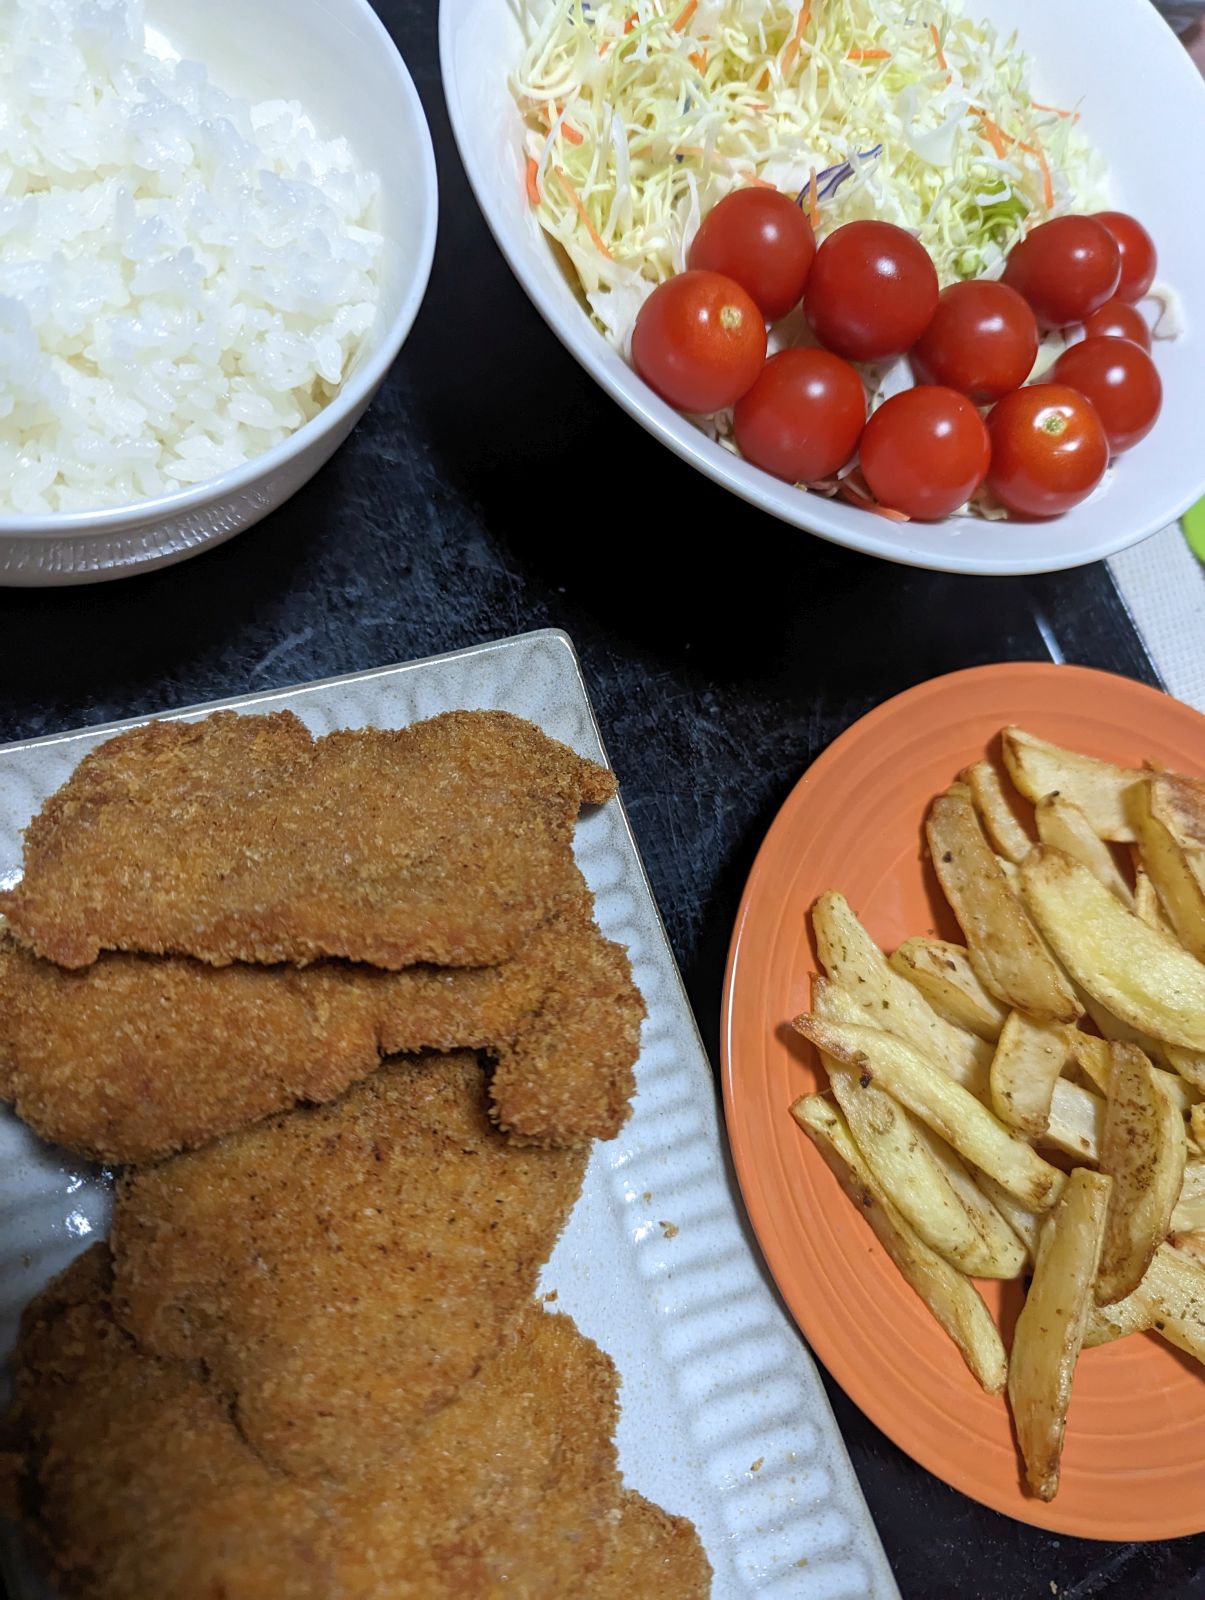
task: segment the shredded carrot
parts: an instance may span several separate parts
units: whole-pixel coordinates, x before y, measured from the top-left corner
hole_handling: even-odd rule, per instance
[[[566,122],[561,122],[561,131],[566,140],[573,145],[580,145],[584,141],[581,133]],[[561,114],[555,104],[545,103],[545,115],[546,125],[550,132]]]
[[[558,167],[554,169],[562,186],[584,225],[591,240],[602,255],[609,260],[614,259],[602,238],[593,224],[584,203],[562,168]]]
[[[1052,113],[1063,119],[1080,120],[1080,115],[1079,111],[1074,112],[1051,105],[1035,102],[1031,102],[1033,109]]]
[[[768,190],[774,190],[777,186],[770,182],[762,178],[756,172],[750,171],[741,174],[745,181],[751,186]]]
[[[563,133],[568,142],[574,145],[581,145],[583,141],[583,135],[577,130],[566,122],[561,122],[561,128]]]
[[[708,55],[706,49],[691,54],[688,58],[693,66],[695,66],[700,75],[705,74],[708,64]]]
[[[816,168],[813,166],[810,171],[808,187],[808,211],[812,229],[818,228],[820,219],[818,189]]]
[[[623,30],[625,35],[630,33],[636,25],[638,18],[638,13],[634,11],[626,18]]]
[[[804,0],[797,17],[795,28],[783,52],[781,68],[784,79],[788,78],[793,69],[799,54],[803,36],[811,20],[811,0]],[[765,83],[769,81],[768,74],[765,75]]]
[[[1003,159],[1007,154],[1007,142],[1013,142],[1000,126],[981,109],[972,106],[972,110],[978,118],[983,131],[998,158]]]
[[[683,31],[697,10],[698,0],[686,0],[686,3],[672,24],[672,30],[679,32]]]
[[[529,202],[533,206],[539,206],[540,198],[538,183],[538,164],[534,158],[528,157],[526,167],[526,190]]]
[[[931,23],[929,27],[939,66],[944,71],[948,71],[948,62],[943,50],[941,43],[939,31],[936,24]]]
[[[911,520],[907,514],[890,507],[881,504],[862,494],[847,480],[840,480],[839,489],[841,496],[852,503],[894,522],[907,522]]]
[[[846,59],[855,61],[868,60],[883,60],[890,59],[892,52],[884,49],[851,49],[848,53]]]

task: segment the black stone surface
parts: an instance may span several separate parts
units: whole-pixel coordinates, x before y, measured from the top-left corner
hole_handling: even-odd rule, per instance
[[[438,77],[435,5],[414,0],[377,0],[419,84],[435,137],[441,181],[441,225],[432,285],[412,336],[379,398],[347,446],[307,489],[267,522],[218,550],[157,574],[74,591],[0,591],[0,739],[15,739],[398,661],[551,624],[574,637],[640,844],[712,1058],[716,1061],[723,959],[741,887],[767,825],[802,770],[836,734],[883,698],[936,674],[994,660],[1063,658],[1155,682],[1155,673],[1104,566],[1032,580],[978,580],[921,573],[860,558],[778,525],[716,489],[655,444],[602,395],[564,352],[517,287],[478,215],[449,132]],[[1205,1595],[1205,1537],[1152,1545],[1109,1545],[1050,1537],[977,1506],[916,1467],[829,1383],[836,1413],[905,1600],[1188,1600]]]

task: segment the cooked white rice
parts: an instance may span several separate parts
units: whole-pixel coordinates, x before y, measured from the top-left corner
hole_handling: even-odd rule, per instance
[[[159,59],[147,49],[141,0],[0,0],[0,512],[36,513],[113,506],[179,489],[222,473],[284,439],[330,401],[376,311],[381,238],[368,224],[378,182],[359,169],[345,139],[321,140],[298,102],[250,103],[223,94],[197,63]]]

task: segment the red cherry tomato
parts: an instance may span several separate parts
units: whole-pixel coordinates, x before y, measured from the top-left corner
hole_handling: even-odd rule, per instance
[[[791,482],[810,483],[835,473],[852,458],[866,419],[866,396],[861,378],[851,365],[826,350],[792,347],[771,357],[754,385],[737,404],[734,417],[735,439],[744,457],[762,469]]]
[[[919,383],[942,385],[962,392],[979,404],[988,404],[1021,385],[1029,375],[1037,355],[1039,339],[1036,320],[1026,301],[1014,290],[999,282],[978,281],[952,284],[942,291],[932,320],[911,352],[911,364]]]
[[[1021,388],[1002,398],[989,414],[987,423],[991,444],[991,465],[988,474],[988,486],[1007,509],[1026,516],[1045,517],[1062,513],[1085,499],[1100,482],[1108,462],[1108,445],[1103,426],[1090,401],[1082,394],[1061,384],[1045,384]]]
[[[1149,353],[1152,347],[1152,337],[1150,329],[1143,315],[1135,306],[1114,297],[1084,320],[1085,335],[1090,338],[1101,337],[1129,339]]]
[[[938,285],[935,269],[924,247],[910,234],[893,224],[876,221],[854,221],[835,229],[819,246],[807,282],[804,300],[806,317],[817,338],[826,347],[849,360],[883,360],[904,354],[923,333],[937,305]]]
[[[944,517],[966,501],[981,484],[989,466],[988,433],[974,405],[963,395],[947,387],[923,385],[900,393],[885,402],[868,421],[860,445],[860,464],[868,485],[877,500],[916,519],[931,520]]]
[[[761,313],[746,291],[734,281],[713,272],[688,271],[664,282],[648,297],[638,314],[632,333],[632,359],[637,372],[667,403],[690,413],[712,413],[732,405],[752,386],[765,361],[766,335]]]
[[[1157,263],[1157,255],[1153,240],[1143,225],[1130,215],[1112,210],[1095,214],[1095,219],[1107,229],[1117,245],[1121,258],[1121,271],[1120,282],[1116,292],[1117,298],[1126,302],[1137,302],[1147,293],[1154,279]]]
[[[1055,327],[1082,321],[1116,293],[1121,271],[1121,256],[1115,240],[1101,222],[1088,216],[1063,216],[1041,224],[1016,245],[1010,253],[1002,280],[1024,296],[1042,326]]]
[[[720,273],[739,283],[758,305],[766,321],[775,322],[787,314],[800,301],[816,249],[812,225],[799,206],[778,191],[747,188],[731,192],[711,209],[694,238],[688,257],[689,268]]]
[[[1162,383],[1151,357],[1132,341],[1097,337],[1086,339],[1065,351],[1052,368],[1051,381],[1067,385],[1087,396],[1095,408],[1105,431],[1111,453],[1116,455],[1134,446],[1152,430],[1162,406]]]

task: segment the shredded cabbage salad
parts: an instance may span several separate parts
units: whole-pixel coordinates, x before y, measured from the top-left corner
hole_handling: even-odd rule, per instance
[[[1028,64],[1014,36],[1002,41],[988,24],[969,21],[949,0],[604,0],[520,0],[528,48],[510,83],[526,123],[527,193],[541,227],[565,250],[598,325],[623,350],[638,309],[655,285],[683,268],[693,235],[710,207],[735,187],[761,183],[800,197],[820,234],[855,218],[882,218],[912,231],[931,253],[942,285],[963,278],[999,276],[1011,244],[1038,223],[1067,210],[1092,210],[1104,203],[1104,168],[1079,129],[1076,109],[1036,103],[1027,88]]]

